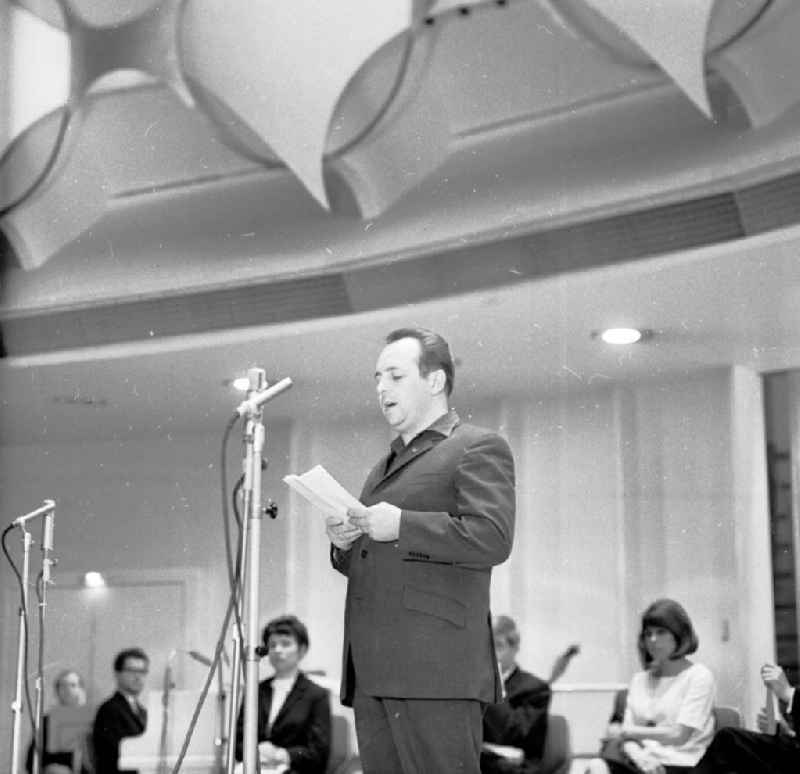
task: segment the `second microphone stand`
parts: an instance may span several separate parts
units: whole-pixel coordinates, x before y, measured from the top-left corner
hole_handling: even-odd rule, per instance
[[[236,411],[246,419],[244,435],[245,456],[244,461],[244,481],[242,489],[243,512],[242,516],[245,526],[242,558],[244,565],[242,577],[244,581],[245,625],[243,649],[245,690],[243,721],[243,774],[258,774],[258,685],[259,669],[260,563],[261,525],[263,518],[261,499],[261,463],[265,440],[265,431],[262,419],[262,408],[264,404],[290,387],[292,381],[287,378],[268,388],[264,369],[254,368],[248,371],[250,389],[248,398]],[[230,744],[235,744],[235,735],[229,736]],[[238,672],[234,672],[234,680],[238,679]]]
[[[41,766],[40,755],[42,748],[42,685],[41,666],[44,647],[44,628],[47,587],[51,581],[50,571],[54,561],[51,556],[53,548],[53,525],[55,504],[53,500],[45,500],[41,507],[14,520],[13,525],[19,527],[22,532],[23,552],[22,572],[20,577],[21,591],[15,688],[15,697],[12,707],[12,734],[10,772],[16,774],[20,771],[21,749],[21,722],[24,705],[23,696],[28,638],[28,609],[29,557],[32,537],[27,528],[28,522],[43,515],[42,542],[42,588],[39,603],[39,614],[41,625],[39,647],[39,668],[36,683],[36,706],[33,722],[34,743],[33,774],[39,774]]]

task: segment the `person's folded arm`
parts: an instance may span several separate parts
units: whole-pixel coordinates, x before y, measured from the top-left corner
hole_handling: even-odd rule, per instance
[[[695,729],[679,723],[650,726],[627,725],[622,727],[621,736],[623,740],[628,741],[640,742],[646,740],[652,740],[668,746],[680,746],[686,743]]]
[[[622,739],[635,741],[652,740],[668,746],[680,746],[686,743],[694,732],[707,726],[711,718],[715,693],[714,675],[705,667],[699,664],[693,666],[688,676],[689,681],[678,711],[672,722],[653,725],[642,724],[627,708],[622,729]]]

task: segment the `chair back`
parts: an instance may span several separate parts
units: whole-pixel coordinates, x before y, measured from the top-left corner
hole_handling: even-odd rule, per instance
[[[565,717],[557,714],[549,714],[547,729],[541,764],[541,771],[545,774],[559,774],[569,769],[571,754],[569,727]]]
[[[89,774],[95,774],[96,770],[94,758],[94,753],[92,731],[90,730],[83,735],[82,742],[73,755],[73,774],[82,774],[82,772],[89,772]]]
[[[609,723],[623,723],[627,700],[627,689],[621,689],[615,693],[613,706],[611,715],[609,719]]]
[[[727,727],[740,728],[742,724],[741,714],[737,708],[726,706],[715,706],[712,711],[714,717],[715,727],[715,731]]]
[[[341,766],[349,760],[350,756],[350,726],[345,716],[334,713],[331,716],[331,753],[328,759],[328,766],[326,771],[331,772],[338,772]]]

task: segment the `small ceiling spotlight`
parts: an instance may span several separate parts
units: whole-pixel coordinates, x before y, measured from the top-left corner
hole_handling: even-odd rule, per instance
[[[628,345],[636,343],[648,337],[650,332],[633,328],[624,328],[609,328],[598,332],[596,331],[591,334],[595,338],[600,338],[604,343],[616,345]]]
[[[98,588],[103,588],[107,585],[105,579],[101,573],[96,571],[87,571],[84,576],[84,584],[85,588],[95,589]]]

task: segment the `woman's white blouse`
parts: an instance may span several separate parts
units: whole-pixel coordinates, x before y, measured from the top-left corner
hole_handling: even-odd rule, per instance
[[[669,725],[680,724],[694,729],[686,742],[679,746],[663,744],[654,740],[643,740],[642,745],[652,756],[664,765],[685,766],[694,766],[703,755],[714,734],[713,708],[715,701],[715,680],[710,670],[701,664],[693,664],[678,675],[669,677],[652,677],[647,670],[634,674],[628,691],[624,725]]]

